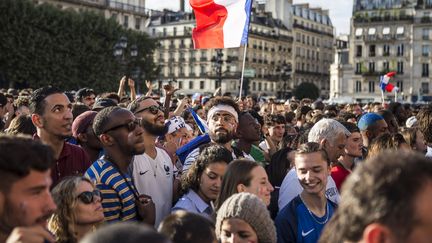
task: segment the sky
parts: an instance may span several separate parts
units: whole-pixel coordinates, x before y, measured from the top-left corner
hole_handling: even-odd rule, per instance
[[[337,35],[342,34],[349,34],[350,18],[352,14],[352,7],[353,1],[351,0],[294,0],[294,4],[301,3],[309,3],[310,7],[319,7],[330,10],[330,17],[334,26],[336,30]],[[146,8],[160,10],[165,8],[170,9],[175,11],[179,10],[179,0],[146,0]],[[190,10],[190,6],[186,5],[188,6]],[[330,7],[327,5],[331,5]],[[331,2],[331,4],[328,3]]]

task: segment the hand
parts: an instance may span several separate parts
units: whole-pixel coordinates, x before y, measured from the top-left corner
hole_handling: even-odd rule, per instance
[[[120,86],[123,87],[124,87],[124,86],[126,82],[126,76],[123,76],[120,81]]]
[[[155,223],[155,205],[150,196],[143,194],[139,196],[139,199],[140,200],[136,201],[137,209],[139,215],[143,220],[143,222],[147,223],[150,225],[154,225]]]
[[[170,96],[174,95],[175,92],[179,90],[178,88],[174,88],[172,85],[168,84],[166,85],[163,86],[163,87],[166,93],[166,96]]]
[[[146,80],[145,83],[148,90],[152,90],[153,88],[152,82],[148,80]]]
[[[35,226],[31,227],[18,227],[13,229],[12,233],[11,233],[6,241],[6,243],[34,243],[55,242],[55,240],[52,234],[41,226]]]
[[[129,78],[128,81],[128,85],[131,89],[132,88],[136,85],[135,84],[134,80],[133,80]]]

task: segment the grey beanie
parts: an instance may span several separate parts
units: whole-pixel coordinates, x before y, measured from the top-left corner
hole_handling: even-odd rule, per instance
[[[243,192],[234,194],[225,201],[217,212],[216,223],[216,234],[218,239],[220,240],[222,223],[225,219],[234,218],[242,219],[250,225],[255,231],[257,235],[259,243],[276,243],[276,230],[274,224],[264,203],[256,195],[249,193]]]

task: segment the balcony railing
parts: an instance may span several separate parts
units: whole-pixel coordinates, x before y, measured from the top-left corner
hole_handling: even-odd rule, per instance
[[[107,3],[108,7],[115,9],[131,12],[137,13],[142,15],[146,15],[148,16],[151,12],[152,10],[144,8],[144,7],[134,5],[120,2],[116,1],[107,0]]]

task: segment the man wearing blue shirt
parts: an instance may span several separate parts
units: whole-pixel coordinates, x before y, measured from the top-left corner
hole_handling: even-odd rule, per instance
[[[309,243],[317,242],[320,236],[322,230],[333,214],[337,206],[331,201],[326,198],[325,193],[327,181],[330,171],[330,163],[326,152],[322,149],[318,143],[311,142],[301,145],[295,154],[295,169],[300,183],[303,188],[302,193],[296,197],[286,206],[278,214],[275,221],[277,232],[278,243],[299,242]]]

